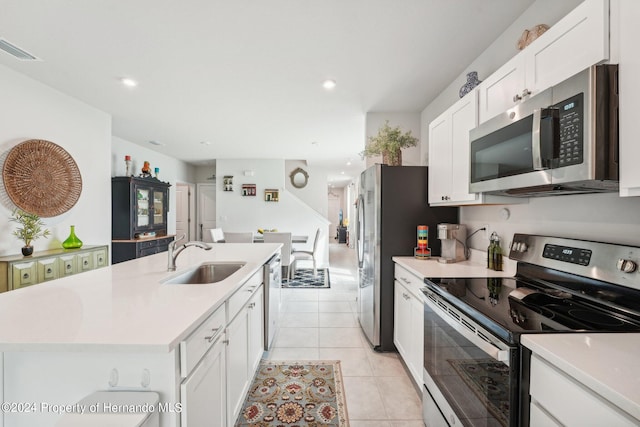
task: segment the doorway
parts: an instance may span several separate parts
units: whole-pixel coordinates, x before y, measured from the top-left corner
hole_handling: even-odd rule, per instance
[[[197,184],[198,200],[198,239],[205,242],[212,242],[210,230],[211,229],[216,227],[216,184]]]
[[[194,211],[194,205],[195,201],[193,197],[193,185],[184,183],[176,183],[176,240],[181,240],[188,241],[192,240],[195,235],[195,231],[193,226],[192,215]],[[179,239],[184,235],[184,239]]]

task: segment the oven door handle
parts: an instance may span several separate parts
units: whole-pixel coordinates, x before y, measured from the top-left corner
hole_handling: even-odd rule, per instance
[[[510,350],[504,350],[487,341],[480,337],[463,325],[454,319],[438,305],[431,301],[429,297],[425,296],[424,300],[443,320],[474,345],[479,348],[497,361],[503,363],[508,366],[510,366]]]

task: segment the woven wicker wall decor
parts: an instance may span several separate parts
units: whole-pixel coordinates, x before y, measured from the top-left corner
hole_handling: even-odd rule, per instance
[[[58,145],[50,141],[33,139],[22,142],[10,150],[5,160],[2,173],[3,181],[7,195],[16,206],[24,211],[44,217],[51,217],[59,215],[71,209],[79,199],[82,188],[82,179],[77,165],[68,152]]]

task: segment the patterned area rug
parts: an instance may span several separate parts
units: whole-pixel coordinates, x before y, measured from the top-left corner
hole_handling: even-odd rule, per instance
[[[307,361],[303,364],[298,362],[268,361],[262,360],[235,426],[267,427],[286,426],[307,426],[311,427],[330,426],[345,427],[349,426],[342,378],[339,361]]]
[[[507,427],[509,416],[509,368],[505,365],[492,359],[485,359],[475,360],[464,359],[460,360],[447,360],[482,403],[486,406],[488,410],[497,420],[503,426]]]
[[[282,287],[287,288],[330,288],[329,269],[318,269],[316,277],[313,276],[313,269],[297,269],[294,277],[288,281],[283,279]]]

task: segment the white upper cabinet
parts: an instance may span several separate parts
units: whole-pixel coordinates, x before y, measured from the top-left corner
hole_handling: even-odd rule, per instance
[[[619,150],[620,185],[620,195],[624,197],[633,196],[640,196],[640,169],[637,164],[640,157],[640,122],[637,117],[640,110],[640,90],[638,86],[638,76],[640,76],[640,54],[638,49],[637,34],[638,24],[640,20],[640,2],[636,0],[621,0],[616,3],[620,8],[616,10],[619,21],[619,89],[620,93],[619,98],[620,141]]]
[[[527,47],[485,80],[479,87],[479,122],[481,123],[507,110],[516,104],[558,83],[595,64],[605,61],[609,58],[609,0],[586,0],[578,6]]]
[[[447,205],[476,201],[478,195],[469,193],[469,131],[477,125],[477,92],[472,90],[432,122],[429,127],[429,203],[433,205],[440,204]]]
[[[524,202],[518,199],[498,196],[490,196],[479,193],[469,193],[470,171],[470,150],[469,131],[478,125],[478,96],[477,91],[473,90],[461,99],[430,123],[429,128],[429,205],[463,205],[493,203],[520,203]]]

